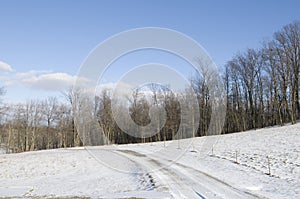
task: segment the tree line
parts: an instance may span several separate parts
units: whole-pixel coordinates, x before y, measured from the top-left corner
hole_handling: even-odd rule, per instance
[[[135,137],[124,132],[114,120],[111,106],[113,102],[111,90],[106,89],[97,94],[89,103],[92,118],[96,123],[85,121],[85,125],[76,126],[76,111],[82,107],[81,95],[80,91],[72,89],[64,93],[65,102],[58,101],[56,97],[50,97],[44,100],[34,100],[17,104],[2,104],[0,111],[0,143],[4,144],[8,152],[18,152],[65,147],[70,147],[86,145],[121,144],[172,140],[195,136],[203,136],[207,135],[212,113],[212,98],[206,82],[210,75],[204,70],[199,74],[195,74],[190,80],[192,87],[195,91],[197,100],[196,105],[189,102],[191,93],[189,89],[179,92],[171,92],[166,85],[160,86],[152,84],[147,86],[147,94],[140,89],[135,90],[125,106],[121,103],[117,105],[120,111],[128,110],[133,121],[140,126],[145,126],[150,123],[151,119],[156,121],[157,133],[149,137]],[[288,123],[296,123],[300,116],[299,91],[300,49],[300,22],[295,22],[285,26],[280,30],[274,33],[272,39],[263,42],[259,49],[249,49],[236,55],[226,64],[222,73],[223,82],[226,89],[226,116],[224,125],[221,130],[223,134],[243,131]],[[149,111],[152,106],[166,109],[166,123],[160,122],[162,114],[157,114],[157,118],[150,118]],[[181,102],[192,112],[197,109],[200,115],[191,114],[189,119],[180,125],[183,108]],[[142,131],[135,126],[127,125],[129,131]],[[4,94],[3,87],[0,91],[0,95]],[[195,123],[200,125],[194,130]],[[97,131],[99,127],[103,131]]]
[[[300,106],[299,103],[299,81],[300,59],[300,22],[295,22],[285,26],[279,31],[275,32],[272,39],[268,41],[264,41],[260,49],[247,49],[246,52],[237,54],[233,59],[228,62],[224,74],[224,80],[227,91],[227,112],[226,123],[224,127],[224,132],[226,133],[258,128],[262,128],[267,126],[282,125],[289,122],[293,124],[299,119]]]

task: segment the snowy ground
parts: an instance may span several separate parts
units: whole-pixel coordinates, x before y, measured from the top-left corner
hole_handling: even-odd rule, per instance
[[[62,149],[5,155],[0,155],[0,197],[23,198],[87,197],[96,198],[300,198],[300,124],[297,125],[264,129],[220,136],[206,137],[167,142],[165,148],[163,143],[141,144],[131,145]]]

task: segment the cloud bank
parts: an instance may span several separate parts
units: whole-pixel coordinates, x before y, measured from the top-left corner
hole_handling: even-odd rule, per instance
[[[76,81],[83,85],[88,83],[89,81],[86,79],[71,75],[66,73],[62,73],[60,72],[54,73],[50,71],[42,71],[32,70],[27,72],[14,74],[10,79],[5,82],[5,85],[8,86],[20,85],[31,88],[52,91],[61,91],[66,90],[72,87]]]
[[[6,63],[5,63],[1,61],[0,62],[0,70],[8,72],[12,72],[13,70],[11,66]]]

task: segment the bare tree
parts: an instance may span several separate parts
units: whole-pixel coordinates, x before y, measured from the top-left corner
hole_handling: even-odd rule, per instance
[[[47,149],[50,149],[53,141],[53,135],[51,135],[51,130],[53,122],[57,119],[58,109],[58,103],[56,98],[54,97],[49,97],[43,101],[42,104],[43,109],[42,111],[46,121],[47,127],[46,126],[47,142]]]
[[[80,94],[80,90],[71,88],[66,92],[64,93],[63,94],[71,106],[72,107],[71,111],[72,121],[71,123],[72,127],[73,141],[72,146],[78,146],[82,145],[78,132],[76,128],[75,119],[75,115],[78,110],[80,107],[79,101],[81,93]]]

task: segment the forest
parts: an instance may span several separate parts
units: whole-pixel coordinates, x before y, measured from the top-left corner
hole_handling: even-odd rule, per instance
[[[181,132],[185,136],[187,131],[192,131],[190,122],[196,122],[200,125],[192,136],[206,136],[211,118],[211,99],[204,70],[203,72],[190,78],[190,82],[197,96],[197,108],[200,112],[199,117],[192,118],[196,121],[188,121],[185,126],[180,126],[181,108],[179,102],[188,98],[191,91],[171,92],[164,86],[149,85],[147,96],[139,89],[134,91],[132,98],[128,103],[128,107],[120,107],[120,110],[127,108],[133,121],[138,125],[145,126],[150,122],[149,113],[150,106],[159,106],[165,108],[167,120],[163,126],[158,126],[159,132],[150,137],[138,138],[129,135],[119,128],[113,118],[111,109],[112,99],[112,91],[107,89],[97,93],[92,102],[93,112],[97,124],[84,126],[86,135],[79,135],[79,131],[75,121],[75,114],[81,104],[79,99],[81,94],[79,90],[70,89],[62,94],[66,100],[61,101],[56,97],[49,97],[43,100],[33,100],[22,103],[12,104],[1,100],[0,113],[0,140],[1,146],[7,148],[6,153],[14,153],[37,150],[80,146],[87,145],[120,144],[163,141],[186,137],[176,136],[176,132]],[[259,49],[248,49],[238,53],[223,67],[222,76],[224,85],[226,89],[226,115],[224,124],[221,130],[223,134],[245,131],[251,129],[261,128],[289,123],[295,124],[300,117],[299,90],[300,48],[300,22],[296,21],[283,27],[278,31],[274,33],[271,39],[263,41]],[[0,96],[5,95],[5,89],[3,86],[0,90]],[[94,129],[102,128],[103,135]]]

